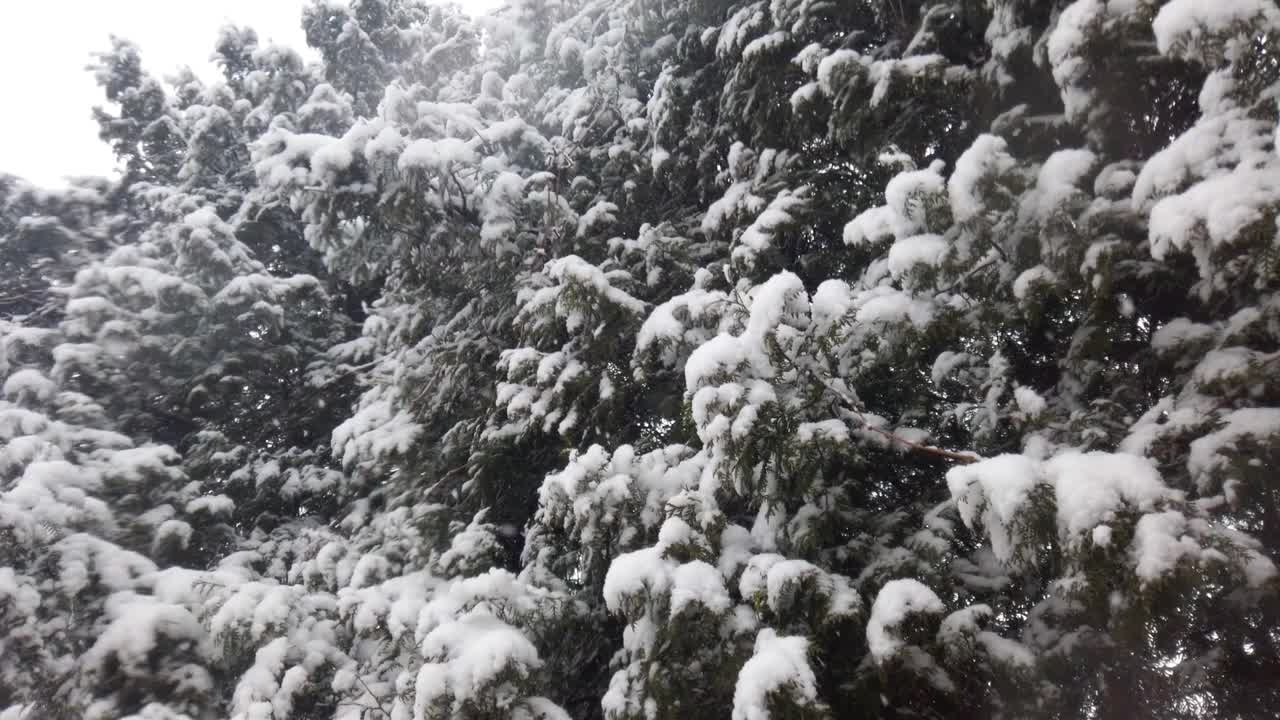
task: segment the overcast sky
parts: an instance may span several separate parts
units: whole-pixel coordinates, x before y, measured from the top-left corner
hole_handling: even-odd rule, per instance
[[[65,175],[109,173],[115,163],[108,148],[98,140],[90,108],[102,98],[90,74],[84,70],[93,51],[107,49],[111,33],[131,39],[140,46],[145,67],[159,76],[166,76],[182,64],[190,66],[203,77],[209,78],[216,71],[208,61],[218,28],[228,21],[254,27],[262,39],[271,39],[302,50],[305,46],[299,18],[303,0],[35,0],[1,2],[0,21],[7,31],[0,50],[0,169],[44,185],[59,185]]]
[[[108,49],[110,33],[125,37],[139,44],[145,68],[161,78],[186,64],[207,80],[217,73],[209,60],[218,29],[228,21],[256,28],[260,38],[292,46],[309,58],[300,24],[302,0],[0,0],[0,25],[7,30],[0,44],[0,171],[15,174],[41,185],[62,185],[65,175],[108,174],[115,165],[108,147],[98,140],[90,109],[102,99],[90,74],[84,70],[92,52]],[[493,0],[464,0],[463,6],[477,8],[494,6]]]

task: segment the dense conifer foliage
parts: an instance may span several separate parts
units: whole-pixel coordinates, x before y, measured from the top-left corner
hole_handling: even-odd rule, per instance
[[[318,62],[228,26],[213,50],[223,77],[207,84],[188,71],[163,81],[144,72],[137,48],[118,38],[91,65],[107,103],[94,112],[122,174],[47,191],[0,176],[0,719],[236,720],[1002,718],[1257,718],[1280,716],[1280,169],[1280,7],[1271,0],[515,0],[487,17],[417,0],[312,0],[299,18]]]

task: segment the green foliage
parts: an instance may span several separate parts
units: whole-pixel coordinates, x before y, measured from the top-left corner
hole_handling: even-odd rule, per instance
[[[109,106],[94,113],[123,175],[54,192],[0,179],[0,656],[0,718],[626,718],[1029,717],[1138,718],[1269,717],[1277,714],[1279,501],[1270,481],[1280,439],[1277,113],[1276,8],[1267,0],[1214,4],[1187,0],[577,1],[518,0],[484,18],[418,0],[314,0],[301,13],[316,65],[244,28],[224,27],[213,51],[223,79],[207,86],[188,72],[165,84],[145,73],[136,47],[119,39],[92,66]]]

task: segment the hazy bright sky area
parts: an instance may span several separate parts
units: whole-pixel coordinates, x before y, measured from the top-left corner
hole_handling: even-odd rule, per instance
[[[109,34],[117,34],[139,44],[145,68],[163,78],[184,64],[208,80],[217,72],[209,61],[218,29],[227,22],[254,27],[262,39],[290,45],[311,59],[300,24],[302,0],[1,0],[0,22],[8,31],[0,47],[0,90],[4,108],[0,112],[0,171],[17,175],[44,186],[62,185],[65,175],[108,174],[115,165],[110,149],[98,139],[90,108],[103,100],[86,66],[92,52],[109,48]],[[494,0],[471,0],[463,6],[492,7]]]
[[[29,2],[4,2],[0,22],[9,30],[0,46],[0,85],[5,103],[0,115],[0,171],[15,174],[41,185],[60,185],[64,175],[107,174],[115,165],[110,150],[98,140],[90,107],[103,101],[90,73],[84,70],[92,52],[109,48],[109,34],[124,36],[140,46],[145,67],[162,78],[186,64],[207,80],[217,72],[209,61],[217,31],[226,21],[254,27],[261,37],[305,50],[299,15],[305,0],[36,0]]]

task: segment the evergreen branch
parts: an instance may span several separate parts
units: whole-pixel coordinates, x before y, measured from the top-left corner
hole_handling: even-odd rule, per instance
[[[859,406],[858,401],[829,383],[810,368],[803,366],[780,346],[775,342],[774,347],[796,370],[806,374],[823,388],[837,397],[845,407],[856,415],[864,428],[912,450],[968,464],[982,459],[980,455],[965,451],[955,451],[915,442],[902,437],[890,431],[876,427],[869,423]],[[736,305],[749,314],[750,310],[735,288],[732,300],[725,301]]]
[[[803,366],[779,346],[778,350],[795,369],[806,374],[826,390],[836,396],[845,407],[856,415],[865,429],[885,437],[892,443],[897,443],[912,450],[967,464],[983,459],[978,454],[966,451],[955,451],[915,442],[907,439],[888,430],[874,426],[867,419],[860,408],[858,402],[846,393],[832,385],[810,368]]]

